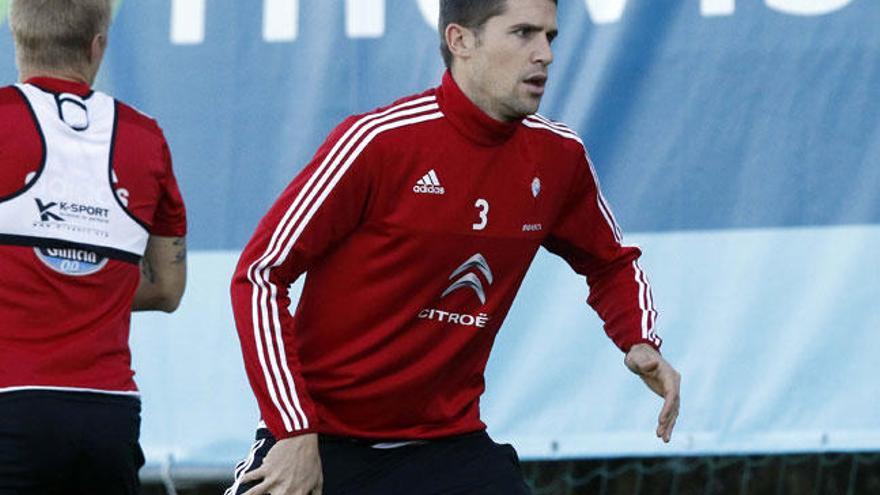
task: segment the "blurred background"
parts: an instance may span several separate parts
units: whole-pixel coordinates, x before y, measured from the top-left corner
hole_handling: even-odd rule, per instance
[[[664,355],[682,372],[682,412],[671,444],[663,445],[653,434],[661,402],[624,368],[621,353],[605,338],[600,322],[586,303],[587,285],[561,261],[541,251],[500,334],[489,364],[482,414],[496,440],[516,445],[536,494],[613,494],[880,493],[880,309],[880,0],[560,0],[555,57],[541,114],[572,126],[584,140],[627,241],[641,245],[660,315]],[[218,493],[250,446],[259,414],[245,377],[228,296],[229,279],[238,255],[264,212],[340,120],[438,84],[443,71],[436,27],[438,0],[118,0],[107,55],[95,86],[155,117],[165,131],[188,210],[190,255],[187,293],[177,314],[136,314],[131,325],[134,363],[144,402],[142,442],[148,462],[142,473],[147,493]],[[6,22],[7,0],[0,0],[0,76],[9,84],[16,79],[12,39]]]

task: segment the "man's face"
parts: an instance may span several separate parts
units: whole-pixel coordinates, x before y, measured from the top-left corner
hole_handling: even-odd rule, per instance
[[[556,13],[556,4],[550,0],[507,0],[507,7],[503,14],[490,18],[477,34],[477,41],[473,54],[469,85],[477,104],[492,117],[504,121],[513,121],[536,112],[542,98],[547,78],[547,68],[553,59],[550,43],[557,34]]]

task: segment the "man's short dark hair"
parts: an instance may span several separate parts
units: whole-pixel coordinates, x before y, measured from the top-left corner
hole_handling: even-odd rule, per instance
[[[445,30],[448,25],[454,23],[475,31],[479,31],[489,19],[505,12],[507,5],[507,0],[441,0],[438,27],[441,40],[440,50],[446,67],[450,69],[452,62],[452,54],[446,42],[445,35]],[[559,0],[550,0],[557,4]]]

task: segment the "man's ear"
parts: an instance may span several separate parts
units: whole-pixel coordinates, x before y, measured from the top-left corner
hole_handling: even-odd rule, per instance
[[[446,26],[444,34],[447,45],[454,58],[461,58],[466,59],[471,57],[476,46],[477,40],[474,31],[455,23],[451,23]]]
[[[90,47],[90,63],[95,64],[96,60],[99,65],[103,58],[107,45],[107,36],[103,33],[98,33],[93,38]]]

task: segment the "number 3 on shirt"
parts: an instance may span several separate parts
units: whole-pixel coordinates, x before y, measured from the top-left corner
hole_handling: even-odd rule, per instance
[[[474,206],[478,209],[479,221],[472,225],[473,230],[484,230],[488,223],[489,204],[487,200],[481,198],[476,200]]]

